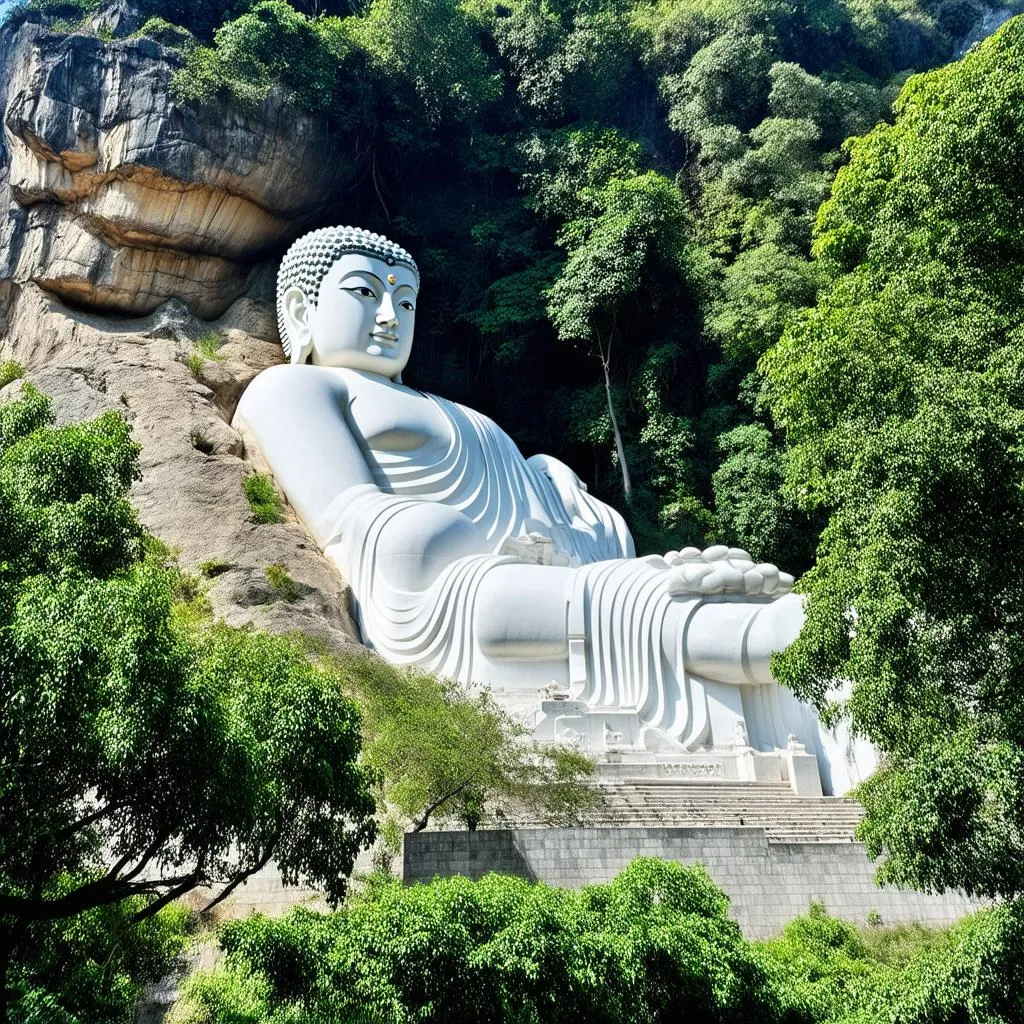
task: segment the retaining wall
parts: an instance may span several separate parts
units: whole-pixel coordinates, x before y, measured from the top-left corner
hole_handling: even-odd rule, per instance
[[[407,884],[460,874],[475,879],[493,871],[572,888],[609,881],[636,856],[655,856],[686,864],[703,863],[731,901],[731,914],[750,939],[775,935],[792,918],[806,911],[813,900],[823,903],[830,914],[863,925],[874,910],[885,925],[904,921],[944,926],[982,905],[959,894],[929,895],[874,884],[874,866],[859,843],[769,843],[762,828],[638,828],[489,830],[472,832],[421,832],[404,836],[404,878]]]

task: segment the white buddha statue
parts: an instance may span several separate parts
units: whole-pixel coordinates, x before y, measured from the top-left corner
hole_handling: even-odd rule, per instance
[[[509,437],[484,414],[400,383],[411,352],[420,280],[416,264],[406,251],[379,235],[348,227],[321,229],[296,241],[279,270],[277,301],[281,338],[291,364],[269,368],[253,381],[239,403],[234,424],[261,454],[296,513],[351,586],[364,642],[393,664],[416,665],[471,685],[486,684],[511,707],[544,707],[537,735],[583,743],[588,748],[668,754],[734,749],[736,735],[747,737],[743,750],[784,751],[795,732],[822,761],[817,719],[770,676],[769,658],[798,635],[803,619],[801,598],[789,593],[793,578],[726,546],[637,558],[629,532],[620,514],[591,495],[569,467],[546,455],[524,458]]]

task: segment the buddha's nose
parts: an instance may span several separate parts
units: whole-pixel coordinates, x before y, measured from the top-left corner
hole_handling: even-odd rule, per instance
[[[376,319],[378,324],[382,326],[397,326],[397,317],[393,301],[391,294],[385,291],[378,309]]]

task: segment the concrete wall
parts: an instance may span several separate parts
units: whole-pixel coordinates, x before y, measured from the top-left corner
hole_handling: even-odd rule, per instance
[[[943,926],[981,906],[958,894],[935,896],[877,886],[873,880],[874,867],[860,843],[768,843],[762,828],[605,828],[601,829],[540,829],[417,833],[405,835],[404,877],[407,884],[458,874],[476,879],[493,870],[568,888],[609,881],[636,856],[655,856],[688,864],[703,862],[716,882],[731,898],[731,913],[750,939],[777,934],[786,922],[807,910],[811,901],[822,901],[829,913],[855,924],[866,924],[869,912],[876,911],[885,925],[910,921]]]

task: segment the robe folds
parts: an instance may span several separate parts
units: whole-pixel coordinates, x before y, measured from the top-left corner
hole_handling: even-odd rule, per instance
[[[566,567],[571,572],[556,574],[564,593],[571,696],[597,710],[636,712],[642,725],[655,728],[692,750],[707,738],[707,708],[701,683],[685,674],[683,664],[684,627],[672,652],[663,650],[664,621],[672,606],[697,607],[700,599],[669,596],[661,560],[638,558],[622,515],[589,494],[573,472],[555,459],[540,455],[525,459],[509,436],[486,416],[453,402],[427,395],[448,427],[448,437],[413,451],[366,451],[375,484],[351,487],[332,503],[319,530],[329,539],[324,550],[340,567],[355,594],[357,619],[365,642],[391,663],[411,665],[470,684],[505,685],[500,661],[483,657],[473,629],[481,581],[497,566],[524,562]],[[423,502],[440,503],[457,510],[476,526],[484,550],[454,560],[423,590],[408,590],[394,584],[378,563],[378,552],[396,518]],[[534,680],[538,692],[548,678]]]

